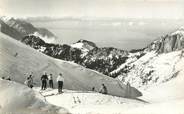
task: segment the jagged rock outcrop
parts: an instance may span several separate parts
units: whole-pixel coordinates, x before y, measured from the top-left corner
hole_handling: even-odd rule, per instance
[[[183,49],[184,47],[184,29],[182,28],[181,28],[175,32],[166,35],[157,40],[156,40],[147,47],[146,50],[149,51],[155,50],[156,51],[159,53],[166,53],[174,51]]]
[[[81,61],[81,56],[80,58],[81,52],[82,51],[76,48],[72,48],[71,46],[64,44],[65,45],[55,44],[47,43],[45,42],[37,36],[31,35],[27,35],[29,36],[25,36],[22,40],[22,42],[43,53],[52,57],[60,59],[69,61],[73,61],[77,63]]]

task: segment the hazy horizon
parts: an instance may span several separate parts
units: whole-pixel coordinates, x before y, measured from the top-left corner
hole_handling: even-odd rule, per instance
[[[9,16],[23,18],[29,17],[28,21],[38,27],[44,27],[48,29],[55,34],[59,38],[58,43],[63,43],[70,44],[75,42],[80,39],[84,39],[89,40],[95,42],[99,46],[104,47],[108,47],[112,46],[117,48],[126,49],[140,48],[144,47],[152,41],[157,38],[161,36],[171,32],[184,25],[184,0],[51,0],[0,0],[0,16]]]
[[[175,19],[184,18],[184,1],[182,0],[91,0],[51,0],[0,0],[0,13],[1,17],[3,15],[17,17],[39,16],[60,17],[84,17],[101,18],[105,17],[124,18],[173,18]]]
[[[146,46],[154,40],[162,36],[172,32],[184,25],[184,20],[176,21],[178,20],[171,20],[159,19],[161,20],[155,19],[157,20],[151,19],[129,19],[109,21],[89,20],[82,21],[80,20],[71,20],[65,19],[64,20],[42,21],[38,20],[40,21],[33,20],[32,24],[38,27],[44,27],[48,29],[56,35],[59,39],[58,43],[65,44],[71,44],[76,42],[81,39],[85,39],[91,41],[95,43],[100,47],[114,47],[122,49],[129,49],[127,50],[133,49],[142,48]]]

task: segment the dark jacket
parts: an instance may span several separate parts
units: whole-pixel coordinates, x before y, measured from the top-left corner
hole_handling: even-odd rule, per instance
[[[41,80],[48,80],[48,76],[46,75],[42,75]]]

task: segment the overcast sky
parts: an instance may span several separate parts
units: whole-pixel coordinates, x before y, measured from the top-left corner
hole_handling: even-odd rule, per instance
[[[0,0],[0,15],[13,16],[19,17],[34,16],[42,16],[63,17],[90,17],[94,18],[98,17],[103,18],[109,17],[112,18],[184,18],[184,0]]]

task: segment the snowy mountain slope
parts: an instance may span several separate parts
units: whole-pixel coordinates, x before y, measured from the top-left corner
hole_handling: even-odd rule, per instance
[[[26,114],[37,113],[43,114],[41,113],[48,114],[67,114],[68,112],[66,109],[52,105],[47,102],[43,96],[42,96],[37,92],[36,92],[24,85],[19,84],[15,82],[3,80],[0,79],[0,113],[3,114],[8,113],[15,114],[22,113]],[[31,111],[33,112],[30,112]]]
[[[123,71],[126,72],[125,66],[126,67],[130,64],[136,61],[140,58],[146,54],[142,51],[134,53],[129,53],[129,54],[125,62],[122,64],[116,69],[109,73],[112,75],[116,74],[117,75],[121,73],[122,72],[124,72],[121,70],[125,70]]]
[[[123,76],[119,76],[123,78],[123,81],[128,82],[133,86],[139,88],[149,88],[150,86],[157,85],[164,83],[173,79],[178,76],[178,72],[179,74],[183,69],[184,71],[184,67],[179,68],[178,65],[179,64],[183,64],[184,66],[184,59],[183,61],[184,55],[182,50],[180,51],[176,51],[164,54],[157,54],[157,53],[153,51],[148,53],[136,61],[128,65],[127,69],[127,73],[122,77]]]
[[[35,35],[27,35],[29,36],[25,36],[21,41],[25,44],[28,45],[33,48],[41,52],[54,58],[55,58],[68,61],[72,61],[83,66],[87,68],[92,69],[109,76],[112,77],[117,77],[117,75],[111,75],[110,72],[118,68],[121,64],[125,62],[129,55],[128,51],[117,49],[118,48],[108,47],[99,48],[92,42],[91,42],[84,40],[80,40],[76,43],[71,45],[63,44],[64,45],[57,44],[47,43],[42,40],[41,39],[39,36]],[[138,58],[141,55],[136,55],[134,56]]]
[[[144,96],[142,98],[150,102],[154,102],[157,103],[162,102],[173,101],[177,100],[179,101],[184,99],[184,94],[183,92],[184,88],[183,84],[184,86],[184,58],[182,58],[182,60],[178,62],[175,66],[176,71],[179,71],[176,77],[173,79],[165,83],[161,84],[157,86],[156,85],[151,87],[146,90],[142,91],[144,92]],[[154,94],[154,95],[152,94],[153,92]]]
[[[124,82],[129,82],[136,87],[151,86],[149,85],[163,83],[172,79],[180,71],[175,70],[175,66],[177,62],[181,61],[181,56],[184,51],[183,52],[184,46],[184,30],[182,27],[177,30],[173,32],[161,37],[162,38],[157,39],[150,44],[146,47],[141,50],[136,50],[135,54],[129,53],[129,57],[126,61],[125,63],[121,64],[118,68],[111,72],[112,76],[114,74],[119,75],[118,78]],[[135,55],[136,54],[141,55],[140,57],[133,56],[131,55]]]
[[[150,103],[149,105],[144,105],[144,106],[133,109],[131,111],[125,112],[128,114],[129,112],[132,114],[132,112],[136,112],[136,114],[146,114],[150,113],[155,114],[161,114],[165,113],[170,114],[179,114],[184,113],[183,107],[184,105],[184,92],[183,94],[184,88],[184,58],[182,58],[182,60],[176,64],[175,68],[180,71],[176,77],[169,81],[168,82],[157,85],[152,86],[149,88],[145,90],[142,90],[143,94],[144,95],[140,98]]]
[[[108,93],[111,95],[126,97],[136,97],[141,96],[141,93],[137,90],[135,88],[131,88],[126,86],[119,81],[101,74],[85,68],[79,65],[60,60],[57,60],[40,53],[33,49],[1,33],[0,34],[0,58],[1,62],[0,63],[0,74],[1,78],[3,76],[8,77],[6,76],[11,76],[12,80],[23,83],[24,82],[26,77],[25,74],[33,72],[35,83],[37,84],[36,86],[40,85],[40,78],[44,71],[48,73],[52,73],[53,74],[53,78],[56,79],[56,77],[61,71],[63,74],[65,79],[64,88],[69,89],[78,90],[82,90],[86,91],[91,90],[92,87],[95,87],[98,91],[101,86],[102,82],[106,85],[108,89]],[[54,83],[56,83],[56,80],[54,80]],[[127,94],[127,90],[129,91]],[[126,89],[129,88],[131,89]]]
[[[95,113],[102,114],[108,114],[121,113],[126,111],[124,110],[131,110],[132,108],[145,106],[147,104],[141,101],[119,97],[112,96],[108,95],[104,95],[99,93],[93,92],[88,91],[88,92],[64,90],[64,93],[59,95],[58,96],[57,91],[56,89],[52,90],[53,89],[49,90],[41,92],[41,94],[45,96],[45,97],[48,102],[57,106],[62,106],[66,108],[72,113],[77,114],[75,113],[82,114],[89,114],[87,113],[93,114],[97,114]],[[34,90],[39,91],[38,87]]]
[[[81,40],[83,39],[80,40],[73,44],[71,44],[71,47],[80,49],[83,53],[82,57],[83,55],[83,57],[91,50],[95,48],[97,48],[96,44],[92,42],[85,40]]]
[[[1,31],[2,32],[18,40],[21,40],[24,36],[32,34],[38,35],[39,37],[45,41],[50,43],[50,42],[54,43],[57,38],[55,35],[48,30],[44,28],[37,28],[32,25],[32,24],[25,21],[21,19],[16,19],[12,17],[10,17],[2,16],[4,17],[0,17]]]

